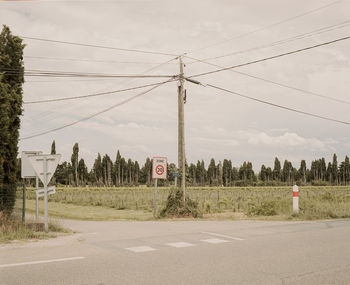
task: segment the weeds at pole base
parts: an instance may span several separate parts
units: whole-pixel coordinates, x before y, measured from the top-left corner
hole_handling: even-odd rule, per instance
[[[165,209],[164,207],[160,213],[160,217],[177,217],[175,218],[184,217],[190,217],[197,218],[202,217],[202,213],[199,211],[198,206],[198,202],[196,202],[192,200],[188,197],[187,196],[184,203],[183,198],[183,192],[179,189],[170,192],[167,199]]]

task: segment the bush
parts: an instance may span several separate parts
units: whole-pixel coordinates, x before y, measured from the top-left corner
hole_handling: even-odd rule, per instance
[[[168,196],[165,208],[160,212],[160,217],[192,217],[196,218],[202,216],[202,215],[198,209],[198,203],[194,201],[187,197],[186,198],[184,203],[183,198],[183,194],[182,192],[179,188],[178,190],[170,192]]]

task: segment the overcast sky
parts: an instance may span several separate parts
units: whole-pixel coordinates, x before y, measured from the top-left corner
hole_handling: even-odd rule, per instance
[[[317,44],[350,35],[350,1],[340,1],[234,0],[208,1],[45,1],[0,2],[0,23],[8,25],[15,35],[123,48],[145,50],[176,54],[186,53],[193,58],[205,59],[233,53],[233,55],[207,61],[223,67],[235,65]],[[306,159],[308,164],[314,159],[324,157],[329,161],[335,152],[342,161],[350,152],[350,126],[307,116],[252,101],[208,87],[195,85],[186,81],[187,101],[185,108],[185,129],[186,159],[191,162],[204,159],[207,165],[211,156],[217,160],[230,159],[236,167],[244,161],[251,161],[257,171],[262,163],[273,167],[274,156],[292,161],[297,168],[301,159]],[[170,162],[177,162],[177,82],[172,82],[162,86],[147,94],[94,118],[64,129],[34,138],[20,141],[20,150],[41,150],[49,153],[52,140],[56,141],[57,152],[63,154],[63,160],[70,160],[73,144],[79,142],[80,154],[91,168],[98,152],[108,154],[114,160],[118,148],[123,156],[144,163],[146,157],[167,156]],[[350,39],[296,54],[238,68],[233,70],[323,95],[350,102]],[[119,74],[140,74],[175,57],[59,44],[25,39],[24,68],[30,69]],[[319,115],[350,122],[349,104],[334,101],[273,84],[230,71],[229,70],[196,78],[204,84],[210,83],[248,96]],[[141,89],[127,92],[85,99],[41,104],[24,105],[20,136],[25,137],[68,124],[113,105],[141,92]],[[98,79],[25,77],[24,101],[76,96],[137,86],[161,81],[165,79]],[[186,77],[218,68],[184,57]],[[178,61],[174,60],[156,68],[147,74],[174,75],[179,73]],[[280,44],[270,44],[278,41],[315,31],[314,35]],[[321,33],[325,27],[333,27]],[[327,8],[317,9],[331,3]]]

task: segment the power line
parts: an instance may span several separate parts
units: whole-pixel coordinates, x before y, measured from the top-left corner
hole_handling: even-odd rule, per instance
[[[169,53],[158,52],[154,51],[150,51],[134,49],[130,49],[115,47],[97,45],[81,43],[72,42],[66,41],[62,41],[49,39],[34,37],[21,36],[21,38],[32,40],[39,41],[54,43],[72,45],[77,46],[81,46],[94,48],[98,48],[105,49],[122,51],[127,52],[132,52],[148,54],[160,55],[171,56],[177,56],[177,55]]]
[[[163,83],[161,82],[157,82],[159,83],[154,83],[140,86],[127,88],[123,89],[115,90],[106,92],[96,93],[85,95],[77,96],[67,97],[52,99],[41,100],[33,101],[26,101],[22,103],[24,104],[28,104],[47,103],[58,102],[63,101],[79,99],[94,97],[106,95],[110,95],[112,94],[119,93],[127,91],[135,90],[158,85]]]
[[[350,20],[348,20],[341,23],[321,28],[311,31],[310,32],[297,35],[270,43],[246,49],[233,52],[219,56],[205,58],[204,60],[211,60],[218,59],[244,53],[266,48],[281,45],[298,40],[303,39],[324,33],[336,30],[342,28],[349,26]],[[187,64],[192,64],[197,62],[198,61],[194,61]]]
[[[0,69],[0,73],[5,71],[5,74],[12,75],[23,74],[27,77],[31,76],[34,77],[86,77],[91,78],[89,77],[98,78],[167,78],[172,77],[173,79],[177,75],[157,75],[123,74],[117,74],[95,73],[72,72],[63,71],[59,71],[31,70],[24,70],[24,71],[12,69],[2,68],[4,69]]]
[[[330,41],[307,47],[292,51],[276,55],[261,59],[241,64],[236,65],[229,67],[223,68],[216,70],[202,73],[194,75],[187,77],[190,78],[197,77],[211,74],[219,72],[249,65],[269,60],[297,53],[315,48],[327,45],[346,40],[350,39],[350,36],[346,36],[348,37],[339,38],[335,40]]]
[[[217,86],[211,84],[207,84],[201,83],[201,85],[210,87],[219,90],[236,95],[243,98],[275,107],[286,110],[313,117],[338,123],[348,125],[350,125],[350,122],[344,121],[339,120],[319,115],[307,112],[277,104],[267,101],[248,96],[240,93],[236,92]]]
[[[105,60],[87,59],[67,58],[48,57],[38,56],[24,56],[25,59],[34,59],[45,60],[60,61],[64,61],[83,62],[93,62],[104,63],[123,64],[133,64],[148,65],[161,64],[160,63],[150,62],[143,61],[145,62],[137,61],[121,61]]]
[[[53,83],[70,82],[84,82],[101,81],[109,81],[113,79],[109,78],[102,78],[100,79],[86,79],[68,80],[60,80],[62,79],[56,80],[25,80],[25,83]]]
[[[24,140],[44,135],[53,132],[66,128],[87,120],[109,111],[115,108],[125,104],[141,96],[146,94],[159,87],[173,80],[169,78],[169,80],[162,82],[155,86],[147,90],[133,96],[107,108],[96,113],[90,115],[65,125],[52,129],[33,135],[21,138],[18,140]]]
[[[342,103],[350,105],[350,102],[348,101],[343,100],[324,95],[313,92],[296,87],[291,86],[286,84],[280,83],[267,79],[252,75],[234,70],[230,69],[229,71],[232,72],[249,77],[273,84],[282,87],[290,89],[304,93],[315,96],[319,97],[340,103]],[[204,60],[197,59],[193,57],[187,56],[186,57],[188,58],[209,65],[221,68],[225,68],[221,66],[220,66],[216,64],[210,63]]]
[[[168,64],[173,61],[177,59],[179,57],[174,57],[158,64],[139,73],[141,75],[143,75],[151,72],[152,71],[157,69],[164,65]],[[139,78],[134,78],[132,79],[125,79],[121,82],[118,84],[122,84],[128,82],[132,82],[138,79]],[[51,111],[46,111],[48,112],[44,112],[44,118],[46,122],[48,121],[45,117],[46,115],[46,117],[53,114],[52,113]],[[71,106],[76,106],[76,104],[70,104],[68,102],[64,104],[67,105],[69,104],[70,105],[65,109],[73,107]],[[42,113],[37,115],[39,117],[40,117],[41,122],[43,120],[43,116]],[[106,90],[108,88],[104,88],[97,91],[98,92],[102,92]],[[106,79],[93,79],[96,80],[108,80]],[[48,120],[50,121],[53,119]]]
[[[223,44],[230,41],[250,35],[254,34],[263,30],[268,29],[273,27],[293,20],[310,14],[321,10],[337,4],[341,2],[343,2],[343,0],[339,0],[330,3],[326,5],[313,9],[305,12],[286,19],[279,21],[273,23],[256,29],[249,32],[238,35],[222,41],[200,48],[187,52],[187,54],[204,50],[211,47]]]

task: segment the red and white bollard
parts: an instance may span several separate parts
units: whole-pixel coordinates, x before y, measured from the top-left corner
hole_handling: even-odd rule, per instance
[[[298,213],[299,213],[299,200],[298,191],[299,193],[298,187],[299,186],[295,185],[293,187],[293,212]]]

